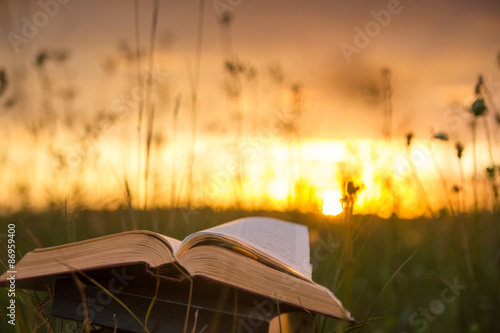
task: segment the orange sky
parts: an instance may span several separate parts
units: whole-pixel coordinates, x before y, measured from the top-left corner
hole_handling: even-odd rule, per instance
[[[449,129],[449,105],[453,102],[468,103],[473,95],[473,87],[478,73],[483,73],[499,90],[500,74],[495,62],[500,40],[500,4],[496,1],[348,1],[237,1],[227,2],[234,17],[231,32],[234,53],[240,58],[253,64],[263,77],[270,64],[280,65],[289,81],[302,83],[305,89],[307,110],[311,115],[311,131],[328,137],[373,136],[380,134],[380,106],[371,104],[366,91],[380,82],[380,67],[387,66],[393,71],[395,130],[402,135],[411,129],[427,135],[430,128]],[[98,67],[105,57],[117,54],[118,42],[125,41],[132,46],[134,42],[134,1],[72,1],[60,6],[57,11],[28,43],[18,45],[19,53],[14,53],[6,35],[11,31],[22,37],[23,17],[30,20],[43,9],[34,2],[29,5],[5,0],[2,12],[3,66],[9,68],[13,61],[30,66],[35,54],[42,48],[65,48],[70,50],[73,80],[78,82],[84,98],[85,86],[94,85],[102,78]],[[194,64],[198,1],[174,2],[160,1],[156,61],[172,78],[172,83],[180,92],[189,89],[187,63]],[[204,92],[202,100],[208,109],[203,115],[203,124],[222,120],[221,115],[221,36],[216,7],[224,1],[206,1],[205,7],[200,90]],[[387,12],[390,6],[397,8],[397,14],[392,14],[387,24],[360,49],[360,54],[352,54],[348,64],[340,46],[344,43],[355,46],[356,28],[363,30],[375,21],[373,13]],[[148,45],[151,20],[151,1],[140,1],[141,38],[144,49]]]
[[[202,51],[201,55],[197,130],[200,135],[234,136],[234,123],[223,88],[225,79],[222,62],[227,52],[222,42],[231,41],[233,53],[240,59],[253,65],[257,71],[256,79],[243,81],[242,109],[246,136],[257,135],[278,112],[275,108],[290,102],[288,88],[297,82],[303,89],[300,134],[303,140],[373,140],[382,138],[383,110],[379,95],[382,67],[390,67],[392,74],[394,121],[394,137],[404,143],[404,135],[412,130],[420,140],[429,139],[432,131],[443,130],[449,133],[451,142],[471,140],[469,125],[471,118],[460,106],[468,106],[474,99],[473,89],[479,73],[484,75],[496,103],[500,106],[500,70],[497,63],[497,53],[500,47],[500,3],[496,1],[432,1],[428,0],[384,1],[282,1],[217,0],[205,2]],[[134,1],[47,1],[45,9],[36,2],[1,1],[1,67],[5,69],[10,80],[6,91],[0,98],[2,105],[11,97],[19,102],[12,108],[4,108],[0,115],[4,144],[13,145],[17,140],[15,127],[28,128],[42,118],[75,119],[76,125],[65,135],[58,126],[50,145],[63,146],[66,141],[82,135],[85,126],[101,110],[105,110],[124,93],[133,89],[136,70],[133,62],[126,62],[118,45],[135,46]],[[175,97],[181,98],[178,122],[178,133],[190,132],[190,69],[195,65],[198,1],[160,1],[155,52],[155,70],[162,73],[161,86],[155,101],[162,107],[157,116],[159,125],[171,130]],[[57,94],[70,88],[77,94],[69,108],[60,100],[52,106],[54,114],[48,116],[43,102],[48,92],[40,84],[40,76],[34,68],[35,57],[42,50],[68,50],[70,55],[64,65],[47,69],[52,79],[52,98],[59,98]],[[141,49],[148,49],[153,1],[139,1]],[[128,147],[135,137],[130,129],[136,118],[129,116],[122,122],[131,126],[114,126],[104,138],[117,141]],[[233,20],[230,26],[230,38],[221,28],[218,16],[221,7],[231,10]],[[500,131],[494,124],[494,112],[489,112],[491,131],[497,157]],[[268,69],[272,66],[282,68],[284,80],[281,85],[272,82]],[[109,58],[117,66],[113,74],[104,73],[101,66]],[[15,161],[15,157],[4,152],[4,161]],[[33,33],[26,25],[35,23],[40,26]],[[165,130],[165,140],[172,143],[172,134]],[[346,48],[357,48],[356,52],[346,56]],[[484,141],[486,136],[481,132],[478,139]]]

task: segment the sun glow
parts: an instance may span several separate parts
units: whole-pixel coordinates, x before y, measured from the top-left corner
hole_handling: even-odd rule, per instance
[[[36,142],[21,131],[8,136],[5,131],[1,136],[7,144],[0,159],[3,169],[0,179],[7,190],[0,194],[0,212],[26,205],[33,209],[42,208],[51,203],[70,199],[74,202],[84,203],[90,207],[113,209],[124,200],[120,188],[129,187],[131,200],[139,206],[144,205],[144,192],[149,191],[148,200],[159,207],[167,207],[173,203],[181,207],[189,201],[195,206],[238,207],[245,209],[297,209],[308,212],[320,210],[324,215],[339,215],[342,211],[340,189],[349,179],[360,187],[354,205],[355,214],[375,214],[387,218],[396,211],[399,217],[411,218],[428,213],[421,199],[421,191],[415,183],[409,166],[405,143],[394,144],[394,168],[391,167],[391,148],[380,140],[352,140],[348,141],[304,140],[299,149],[276,139],[247,138],[248,143],[241,156],[234,152],[232,140],[222,135],[209,134],[199,135],[196,153],[197,164],[193,171],[193,191],[188,194],[186,172],[188,160],[183,156],[189,137],[183,132],[179,132],[175,141],[159,145],[153,153],[149,167],[150,179],[146,188],[143,178],[138,178],[137,159],[134,143],[125,138],[117,138],[106,132],[97,142],[83,142],[67,140],[57,145],[49,145],[51,138],[39,137]],[[440,186],[436,189],[436,173],[424,143],[415,140],[413,159],[419,177],[434,209],[446,205]],[[456,163],[449,165],[448,161],[455,162],[453,146],[443,150],[438,145],[436,152],[451,184],[458,179]],[[469,176],[473,171],[465,165],[464,173]],[[478,144],[478,150],[484,151],[488,147],[484,144]],[[19,176],[29,174],[30,182]],[[239,168],[240,160],[245,163]]]
[[[268,193],[270,194],[273,199],[277,200],[282,201],[286,200],[290,192],[289,185],[286,180],[280,179],[276,179],[274,180],[268,184],[267,189]]]
[[[343,211],[340,200],[342,199],[342,194],[338,191],[326,191],[323,196],[322,209],[322,213],[326,215],[337,215],[341,213]]]

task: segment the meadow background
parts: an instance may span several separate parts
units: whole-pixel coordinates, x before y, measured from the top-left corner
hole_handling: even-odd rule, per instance
[[[243,216],[271,216],[309,226],[314,280],[331,288],[356,318],[367,322],[352,329],[373,332],[498,332],[500,253],[499,215],[500,101],[499,5],[489,1],[457,5],[450,1],[385,2],[273,3],[238,1],[194,1],[186,3],[167,1],[54,1],[2,1],[2,44],[0,70],[0,223],[3,248],[7,242],[7,224],[16,224],[17,258],[36,247],[51,246],[131,229],[150,229],[181,239],[190,233]],[[52,331],[49,323],[50,297],[19,290],[17,332]],[[318,317],[318,332],[334,332],[346,324]],[[6,293],[0,293],[2,310],[7,302]],[[2,327],[10,330],[3,310]],[[5,265],[7,251],[0,258]]]

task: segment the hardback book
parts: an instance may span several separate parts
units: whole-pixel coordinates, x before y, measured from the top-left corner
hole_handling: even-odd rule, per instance
[[[311,277],[312,271],[310,259],[308,230],[306,226],[265,217],[247,217],[191,234],[181,241],[152,231],[141,230],[124,232],[57,246],[36,249],[26,254],[15,266],[16,283],[66,275],[73,272],[88,271],[132,265],[143,264],[151,274],[172,279],[202,278],[291,305],[309,312],[354,322],[353,318],[338,299],[329,289],[314,282]],[[0,277],[0,284],[4,285],[8,282],[9,270]]]

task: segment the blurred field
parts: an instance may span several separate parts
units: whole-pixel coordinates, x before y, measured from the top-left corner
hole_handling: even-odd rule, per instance
[[[500,331],[500,321],[495,317],[500,310],[499,272],[500,274],[498,218],[485,213],[477,217],[477,231],[474,216],[466,216],[465,223],[470,238],[475,280],[471,281],[466,268],[457,219],[449,216],[441,216],[435,220],[427,219],[402,220],[395,218],[385,219],[375,216],[354,215],[351,220],[353,227],[353,261],[344,260],[344,216],[331,217],[312,213],[266,211],[216,210],[206,208],[194,210],[159,210],[143,212],[141,217],[143,229],[151,229],[181,239],[190,233],[244,216],[270,216],[307,225],[310,229],[311,261],[314,266],[313,277],[316,282],[329,286],[359,322],[367,318],[375,319],[362,328],[358,326],[354,331],[377,332],[494,332]],[[127,210],[105,211],[83,210],[66,215],[63,210],[54,209],[39,213],[24,211],[0,219],[0,224],[4,230],[8,223],[17,223],[18,260],[26,252],[40,246],[51,246],[130,229],[131,216],[139,217],[136,213]],[[38,324],[40,333],[50,331],[43,322],[44,317],[37,317],[37,306],[41,306],[43,297],[38,301],[24,291],[18,294],[20,307],[17,314],[21,322],[16,327],[19,332],[33,332]],[[332,319],[318,318],[318,332],[333,332],[340,329],[344,324]],[[2,310],[2,331],[9,329]],[[2,309],[6,307],[6,292],[1,292]],[[415,254],[405,265],[400,267],[414,252]],[[53,318],[51,322],[53,329],[57,321]],[[6,261],[6,256],[2,250],[2,261]],[[399,272],[390,280],[399,267]]]
[[[369,10],[353,11],[350,5],[325,2],[338,17],[321,18],[320,1],[302,8],[255,1],[222,9],[203,1],[179,2],[175,9],[159,1],[141,2],[128,3],[108,1],[91,6],[81,1],[61,8],[44,32],[15,51],[4,39],[0,78],[0,259],[5,269],[7,225],[15,223],[17,260],[31,250],[134,229],[149,229],[180,239],[196,231],[245,216],[265,215],[309,226],[314,280],[330,288],[361,323],[353,327],[332,319],[318,318],[318,332],[500,332],[500,252],[500,99],[498,75],[500,53],[490,45],[498,44],[497,21],[493,9],[475,4],[461,9],[466,16],[456,14],[460,6],[453,1],[439,13],[431,1],[409,15],[410,31],[396,24],[387,29],[400,33],[388,47],[370,49],[349,67],[337,46],[351,40],[353,27],[365,22],[367,13],[384,9],[366,1]],[[50,295],[18,290],[16,332],[52,332],[59,321],[50,317]],[[7,1],[10,9],[4,11],[5,34],[19,30],[15,25],[44,12],[25,2]],[[6,316],[7,294],[3,288],[0,292],[0,333],[11,329]],[[423,29],[414,29],[419,14],[422,22],[438,22]],[[409,33],[424,33],[419,49]],[[452,14],[458,25],[443,24],[443,19]],[[261,39],[279,33],[269,45]],[[111,16],[116,24],[117,34],[109,27]],[[280,5],[279,16],[268,9]],[[242,33],[262,30],[263,36]],[[411,47],[401,47],[403,40],[411,41]],[[283,27],[297,27],[295,34]],[[442,28],[447,34],[437,39]]]

